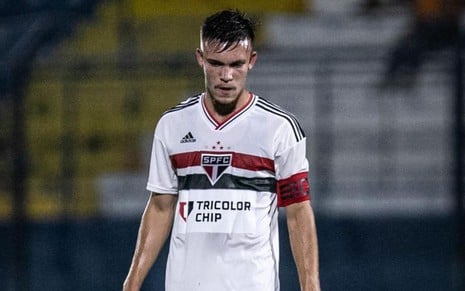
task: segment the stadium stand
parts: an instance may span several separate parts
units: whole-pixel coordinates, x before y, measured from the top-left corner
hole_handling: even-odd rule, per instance
[[[39,50],[45,46],[52,46],[65,37],[70,35],[77,22],[82,18],[90,15],[98,1],[87,0],[77,1],[52,1],[48,0],[40,1],[16,1],[8,0],[2,2],[0,8],[0,20],[2,29],[0,33],[1,43],[1,48],[0,61],[2,69],[0,72],[1,83],[4,90],[8,90],[7,86],[10,86],[12,81],[19,78],[33,61],[35,56]]]
[[[450,173],[450,106],[451,83],[448,66],[451,55],[446,53],[423,68],[423,73],[414,87],[380,91],[377,87],[378,77],[382,71],[388,47],[396,39],[406,21],[406,15],[392,12],[371,17],[354,14],[310,15],[302,3],[308,1],[274,1],[289,4],[282,10],[258,11],[267,1],[239,1],[258,14],[266,15],[261,29],[259,61],[251,74],[250,85],[255,92],[279,103],[296,114],[308,135],[312,185],[319,232],[322,288],[326,290],[455,290],[457,275],[454,258],[455,226],[451,218]],[[30,241],[28,245],[30,284],[37,290],[119,290],[133,250],[139,217],[147,196],[144,189],[148,153],[154,125],[162,111],[188,95],[202,90],[202,78],[191,53],[197,44],[199,15],[216,7],[206,7],[206,1],[171,1],[177,5],[169,6],[169,1],[106,1],[100,7],[96,1],[57,1],[8,1],[0,3],[1,20],[9,24],[0,28],[0,56],[7,56],[28,27],[42,28],[45,48],[37,45],[27,56],[39,55],[32,64],[31,79],[26,89],[27,129],[30,175],[28,179],[28,214],[31,219]],[[282,291],[297,291],[295,270],[288,245],[282,244]],[[144,290],[155,290],[163,280],[164,249],[161,259],[152,269]],[[6,222],[11,216],[11,196],[0,194],[0,217]],[[0,264],[0,289],[11,290],[11,270]],[[72,16],[59,28],[51,15]],[[9,225],[0,222],[0,237],[12,235]],[[280,220],[281,236],[285,242],[287,234],[284,220]],[[0,261],[7,262],[13,260],[7,252],[1,252]],[[5,128],[8,123],[0,123],[1,134],[10,134]],[[32,11],[37,11],[37,19],[28,17]],[[339,0],[346,6],[356,1]],[[2,72],[3,81],[13,76]]]

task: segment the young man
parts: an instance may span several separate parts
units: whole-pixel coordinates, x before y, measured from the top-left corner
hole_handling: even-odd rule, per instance
[[[246,89],[246,76],[256,63],[257,53],[253,50],[254,32],[253,23],[238,11],[225,10],[208,17],[201,28],[200,47],[196,52],[197,61],[203,70],[205,78],[205,92],[190,98],[164,113],[155,130],[147,189],[152,192],[141,221],[135,253],[124,286],[125,291],[139,290],[171,230],[170,248],[166,272],[166,291],[279,291],[278,265],[279,261],[278,231],[277,227],[278,207],[285,207],[292,251],[297,266],[301,290],[319,290],[318,251],[314,215],[310,203],[305,135],[294,116]]]

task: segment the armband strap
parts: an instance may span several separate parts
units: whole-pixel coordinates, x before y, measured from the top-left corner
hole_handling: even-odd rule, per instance
[[[310,198],[310,187],[308,181],[308,172],[302,172],[294,175],[288,178],[277,182],[278,206],[283,207],[296,203],[312,199]]]

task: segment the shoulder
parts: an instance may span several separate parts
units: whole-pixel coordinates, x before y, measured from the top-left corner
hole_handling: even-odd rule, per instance
[[[169,135],[173,128],[177,128],[189,118],[194,115],[193,112],[197,107],[195,105],[200,103],[201,97],[201,93],[190,97],[181,102],[167,110],[161,115],[157,123],[155,132],[157,136]]]
[[[298,120],[295,115],[288,111],[284,109],[280,106],[262,97],[258,96],[257,100],[256,105],[257,110],[262,111],[266,115],[268,120],[274,120],[278,124],[290,129],[295,136],[298,142],[299,141],[304,138],[305,138],[305,134]]]
[[[202,94],[197,94],[190,97],[174,106],[167,110],[162,114],[162,117],[175,113],[179,113],[187,110],[200,102]]]

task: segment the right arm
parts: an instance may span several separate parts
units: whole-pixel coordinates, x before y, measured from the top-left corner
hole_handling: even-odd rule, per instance
[[[131,265],[127,276],[123,285],[123,291],[138,291],[163,246],[170,232],[172,226],[177,199],[177,195],[152,193],[142,216],[138,234],[136,246]]]

